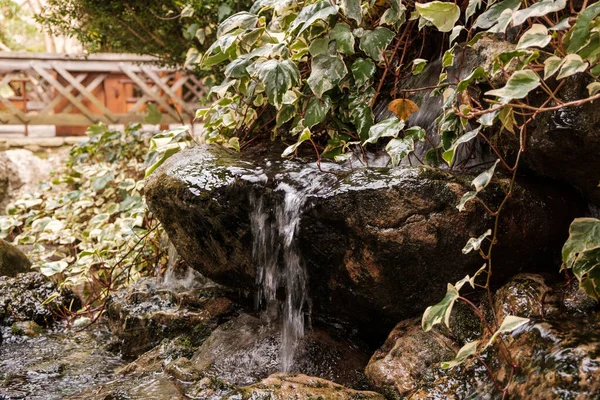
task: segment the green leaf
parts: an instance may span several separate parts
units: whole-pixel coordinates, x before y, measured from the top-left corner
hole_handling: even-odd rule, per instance
[[[224,35],[228,33],[237,29],[247,30],[247,29],[256,27],[258,20],[258,16],[254,14],[247,12],[241,12],[233,15],[228,18],[222,22],[219,26],[217,30],[217,38],[220,38]]]
[[[474,250],[479,250],[481,246],[481,245],[485,239],[486,238],[492,234],[492,230],[488,229],[485,233],[477,238],[470,238],[462,250],[462,254],[467,254]]]
[[[281,107],[285,93],[293,86],[299,82],[300,78],[300,73],[295,63],[290,60],[278,60],[273,59],[255,63],[256,67],[256,73],[265,86],[265,90],[268,98],[268,102],[273,105],[278,109]]]
[[[483,1],[484,0],[469,0],[469,1],[465,14],[465,20],[467,20],[472,16],[474,15],[477,10],[481,5]]]
[[[361,87],[371,82],[376,70],[375,63],[370,59],[357,58],[351,66],[351,70],[357,87]]]
[[[153,164],[146,169],[145,173],[145,177],[149,176],[161,165],[169,158],[173,155],[180,151],[184,148],[183,144],[179,143],[172,143],[164,147],[160,158]]]
[[[309,86],[313,92],[318,98],[322,98],[323,94],[334,87],[344,78],[348,71],[344,62],[340,56],[333,56],[326,54],[321,54],[313,58],[311,65],[311,74],[307,80]]]
[[[362,21],[361,4],[361,0],[340,0],[340,8],[343,14],[350,19],[354,19],[359,26]]]
[[[454,41],[458,37],[462,30],[466,30],[465,29],[462,25],[458,25],[453,28],[450,35],[449,36],[449,46],[452,46]]]
[[[162,119],[162,114],[156,105],[156,104],[152,103],[148,103],[147,106],[147,111],[144,120],[147,124],[155,125],[160,124],[160,123]]]
[[[452,47],[445,52],[444,53],[442,60],[442,67],[445,68],[451,66],[452,66],[455,57],[454,52],[455,46]]]
[[[239,58],[234,60],[226,66],[224,73],[227,78],[231,78],[238,79],[249,75],[246,68],[250,65],[251,61],[252,60]]]
[[[568,41],[567,50],[568,53],[577,53],[587,44],[590,39],[592,29],[591,28],[592,22],[600,13],[600,3],[596,3],[587,7],[586,10],[579,14],[577,18],[577,21],[570,31],[570,40]]]
[[[452,309],[455,302],[459,297],[459,293],[456,287],[452,284],[448,283],[446,296],[439,303],[433,306],[429,306],[425,311],[422,318],[422,327],[424,331],[430,331],[434,326],[443,322],[449,328],[449,322]]]
[[[563,60],[559,57],[555,56],[550,56],[552,57],[547,58],[544,63],[544,81],[552,76],[558,71],[562,64]]]
[[[525,49],[531,47],[538,47],[542,48],[548,45],[551,41],[551,37],[548,33],[548,29],[544,25],[538,24],[533,24],[530,29],[525,32],[520,38],[516,48],[519,49]]]
[[[426,59],[416,58],[417,59],[413,59],[413,66],[414,68],[412,72],[413,75],[419,75],[424,69],[427,64],[428,61]]]
[[[64,272],[68,267],[68,263],[64,261],[55,261],[53,262],[44,262],[39,265],[40,271],[44,276],[51,277],[57,274]]]
[[[572,264],[576,261],[578,254],[593,250],[600,248],[600,220],[593,218],[576,218],[572,223],[569,229],[569,237],[562,249],[562,261],[566,264],[567,268],[571,268]]]
[[[372,126],[369,131],[369,138],[363,143],[375,143],[382,137],[397,137],[398,133],[405,127],[405,122],[399,119],[395,116],[393,116]]]
[[[537,17],[541,17],[546,15],[550,13],[558,12],[564,9],[566,5],[566,0],[543,0],[536,3],[525,9],[521,10],[515,12],[513,16],[513,26],[518,26],[524,23],[527,19]]]
[[[597,65],[591,69],[590,70],[590,74],[597,78],[600,77],[600,64]]]
[[[343,54],[354,54],[355,39],[352,33],[350,28],[347,24],[343,23],[338,23],[330,32],[329,36],[331,40],[336,40],[336,50]]]
[[[370,130],[374,123],[374,117],[372,109],[368,104],[362,103],[357,106],[353,111],[352,115],[354,124],[362,142],[366,141],[369,137]]]
[[[583,72],[588,68],[588,63],[582,60],[580,56],[576,54],[568,54],[564,59],[560,68],[557,78],[557,80],[563,79],[567,77],[571,76],[577,73]]]
[[[451,167],[453,163],[455,152],[459,145],[469,142],[477,136],[479,132],[480,128],[479,127],[475,129],[466,133],[456,140],[449,149],[442,154],[442,157],[448,164]]]
[[[491,7],[485,12],[479,16],[474,26],[478,28],[487,29],[498,23],[503,12],[507,10],[516,11],[521,5],[521,0],[506,0],[495,4]],[[512,12],[509,14],[512,15]]]
[[[328,111],[329,111],[331,106],[331,102],[330,97],[324,96],[322,100],[316,97],[312,97],[309,102],[305,114],[305,118],[304,125],[308,128],[310,128],[324,120]]]
[[[477,347],[479,343],[478,341],[473,341],[475,342],[470,342],[465,344],[458,352],[455,358],[449,361],[443,362],[441,364],[441,369],[449,369],[462,363],[469,357],[475,355],[477,352]]]
[[[405,130],[404,135],[405,138],[411,138],[415,141],[422,141],[425,139],[426,135],[426,130],[419,126],[414,126]]]
[[[276,127],[279,127],[285,123],[289,121],[294,117],[296,116],[297,112],[296,108],[294,105],[284,104],[278,112],[276,116]]]
[[[600,92],[600,82],[593,82],[586,86],[587,90],[588,88],[589,95],[590,97],[595,95]]]
[[[305,128],[300,135],[297,142],[293,145],[290,146],[285,149],[281,156],[286,157],[290,155],[295,152],[298,147],[305,141],[310,139],[311,137],[311,133],[310,129],[306,128]]]
[[[498,329],[492,336],[484,347],[486,348],[493,344],[496,339],[500,334],[505,333],[509,333],[528,323],[531,320],[527,318],[523,318],[511,315],[507,315]]]
[[[401,0],[391,0],[391,7],[386,10],[383,14],[379,22],[379,25],[387,25],[392,26],[397,28],[401,25],[406,21],[406,7],[403,5]]]
[[[472,184],[475,188],[476,192],[479,192],[485,188],[490,182],[494,174],[496,167],[500,161],[499,158],[493,165],[493,166],[476,177],[472,182]]]
[[[471,74],[461,81],[459,83],[456,90],[457,92],[461,92],[465,90],[471,83],[485,76],[486,73],[482,66],[475,68],[471,73]]]
[[[362,51],[374,60],[378,62],[383,60],[383,52],[391,42],[395,36],[395,33],[388,29],[383,27],[378,27],[371,31],[369,30],[364,32],[363,36],[361,37],[359,46]]]
[[[289,32],[299,35],[318,21],[328,22],[331,17],[337,15],[338,11],[338,7],[333,5],[327,0],[324,0],[317,3],[304,7],[290,25]]]
[[[475,198],[477,194],[477,192],[473,191],[469,191],[463,195],[457,206],[458,211],[461,212],[464,210],[467,203]]]
[[[402,159],[409,155],[410,152],[414,151],[414,141],[412,137],[406,138],[395,138],[389,141],[385,149],[390,157],[391,161],[393,167],[397,167],[400,163]]]
[[[456,4],[449,2],[434,1],[429,3],[415,3],[416,11],[426,20],[430,22],[441,32],[447,32],[451,31],[458,20],[460,16],[460,9]]]
[[[496,96],[500,97],[502,102],[506,103],[513,99],[522,99],[530,92],[535,89],[540,85],[540,79],[536,73],[530,70],[522,70],[514,72],[507,82],[505,86],[502,88],[486,92],[485,94],[489,96]]]
[[[324,54],[328,53],[330,39],[328,38],[318,38],[311,41],[309,49],[310,54],[314,57],[320,54]]]
[[[181,12],[180,17],[183,18],[188,18],[193,16],[194,14],[194,8],[190,5],[188,5],[184,7],[184,8]]]

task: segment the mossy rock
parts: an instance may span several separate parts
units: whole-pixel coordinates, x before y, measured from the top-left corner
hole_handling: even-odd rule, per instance
[[[14,277],[19,273],[23,273],[30,272],[31,263],[25,254],[17,248],[4,240],[0,239],[0,276]]]

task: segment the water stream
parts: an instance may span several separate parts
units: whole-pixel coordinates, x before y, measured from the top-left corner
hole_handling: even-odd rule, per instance
[[[308,276],[295,240],[300,224],[300,217],[308,196],[326,187],[327,176],[315,170],[307,169],[292,175],[293,184],[281,181],[276,184],[274,196],[261,196],[251,195],[250,203],[253,208],[250,216],[253,241],[253,256],[257,263],[257,273],[256,277],[257,293],[255,301],[257,308],[261,309],[269,322],[281,321],[281,370],[289,373],[294,363],[294,355],[297,345],[304,335],[305,315],[310,316],[310,300],[307,295],[307,287]],[[280,299],[278,299],[278,290],[282,293]],[[282,178],[275,176],[275,182]]]

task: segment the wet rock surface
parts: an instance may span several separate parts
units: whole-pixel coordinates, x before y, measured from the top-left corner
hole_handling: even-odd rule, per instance
[[[251,196],[266,198],[271,207],[282,200],[281,184],[296,186],[307,193],[306,205],[302,212],[297,244],[300,248],[309,278],[309,292],[316,318],[331,322],[347,323],[375,341],[382,340],[398,321],[418,315],[445,291],[446,283],[458,280],[481,266],[479,256],[463,256],[460,251],[470,237],[482,235],[491,223],[481,206],[471,203],[464,212],[458,213],[456,205],[463,194],[470,189],[471,176],[459,177],[425,168],[384,169],[347,169],[324,162],[322,169],[335,171],[337,175],[321,173],[314,164],[259,158],[240,159],[238,154],[217,147],[205,145],[174,155],[148,179],[146,197],[151,210],[158,216],[181,255],[191,266],[217,282],[249,292],[255,291],[257,267],[251,253],[252,235],[250,224]],[[523,265],[535,266],[554,265],[572,217],[583,210],[575,196],[544,184],[522,181],[503,214],[501,233],[504,240],[498,245],[495,278],[502,280],[519,271]],[[505,195],[501,188],[505,181],[487,190],[486,199],[492,205]],[[538,230],[534,226],[554,226],[551,230]]]
[[[510,334],[504,335],[504,341],[513,360],[518,366],[514,371],[502,356],[499,343],[491,346],[480,355],[491,370],[498,387],[507,388],[506,398],[517,399],[582,399],[595,398],[600,391],[600,312],[588,307],[587,314],[565,307],[574,301],[573,289],[568,285],[548,285],[540,275],[523,274],[517,276],[495,293],[495,306],[501,319],[507,313],[530,317],[530,322]],[[454,334],[444,328],[438,331],[423,332],[418,325],[418,321],[406,321],[399,324],[390,335],[384,346],[374,354],[366,370],[367,376],[376,389],[391,398],[428,399],[459,399],[470,398],[501,399],[503,393],[496,388],[481,360],[470,358],[463,364],[448,370],[441,370],[440,362],[454,358],[456,349],[465,343],[461,340],[457,340]],[[543,303],[548,308],[544,311],[540,308]],[[489,339],[489,334],[482,337],[485,342]]]
[[[276,323],[268,324],[248,314],[243,314],[235,319],[218,327],[196,352],[191,360],[194,369],[206,375],[216,377],[235,386],[241,386],[251,384],[281,370],[281,329]],[[331,338],[324,330],[316,329],[308,332],[298,345],[291,368],[291,372],[321,377],[348,386],[359,386],[364,381],[362,372],[368,360],[368,355],[347,340]]]
[[[71,294],[65,292],[61,293],[57,285],[51,282],[44,276],[36,272],[30,272],[13,277],[0,277],[0,325],[11,325],[16,322],[21,321],[32,321],[43,327],[49,326],[56,318],[49,307],[41,305],[53,295],[58,294],[54,303],[58,305],[63,304],[68,306],[73,299]]]
[[[19,273],[23,273],[30,272],[31,263],[25,254],[16,247],[2,239],[0,239],[0,276],[14,277]]]
[[[98,326],[92,331],[75,332],[67,329],[63,326],[59,326],[31,339],[7,327],[2,328],[5,338],[0,350],[0,399],[15,399],[48,400],[61,399],[80,391],[82,387],[104,384],[114,378],[113,370],[124,363],[119,357],[104,348],[111,340],[110,332],[104,327]]]
[[[258,383],[250,386],[239,389],[232,394],[226,396],[225,399],[234,400],[250,400],[254,399],[275,400],[299,400],[320,399],[343,400],[385,400],[383,395],[373,392],[352,390],[324,379],[302,375],[275,374]]]
[[[148,278],[131,285],[128,290],[113,295],[107,306],[107,314],[109,329],[122,341],[121,350],[124,357],[129,358],[136,357],[158,345],[164,339],[173,338],[185,333],[192,346],[198,346],[217,326],[231,317],[237,309],[236,305],[226,297],[228,293],[225,289],[200,277],[196,277],[188,281],[186,287],[176,283],[170,285]]]

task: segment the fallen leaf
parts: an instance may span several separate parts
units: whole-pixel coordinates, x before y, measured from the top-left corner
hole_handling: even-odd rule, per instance
[[[400,120],[407,121],[411,114],[418,111],[419,107],[413,101],[406,99],[396,99],[388,104],[388,109],[396,115]]]

